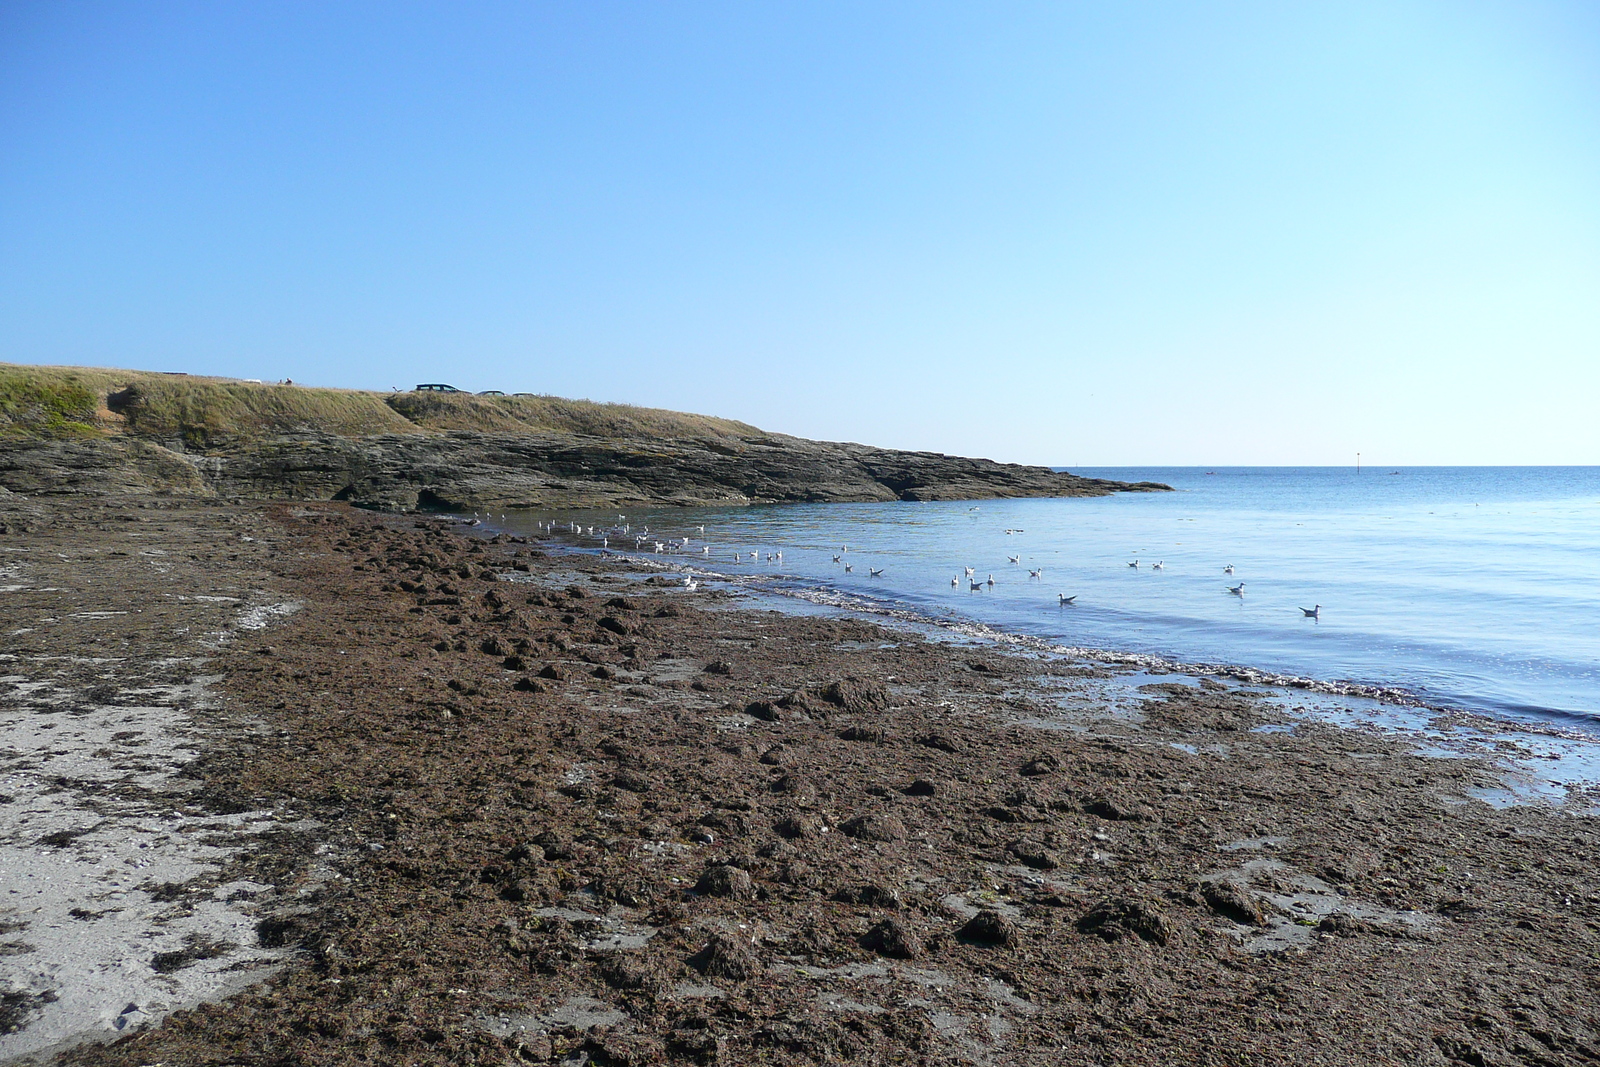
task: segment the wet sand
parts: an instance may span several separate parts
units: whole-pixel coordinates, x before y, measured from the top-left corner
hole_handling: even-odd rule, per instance
[[[1554,806],[1493,807],[1470,797],[1500,777],[1485,761],[1418,757],[1407,737],[1323,726],[1289,716],[1257,690],[1207,681],[1153,680],[1113,715],[1082,712],[1120,684],[1107,666],[946,644],[865,621],[761,611],[628,565],[473,538],[437,520],[375,515],[322,505],[185,508],[186,537],[209,544],[242,522],[260,527],[249,603],[303,605],[262,629],[235,629],[204,656],[214,702],[185,709],[204,747],[182,770],[190,819],[270,813],[270,826],[216,864],[194,890],[249,882],[252,931],[231,950],[285,962],[252,988],[67,1053],[68,1063],[498,1063],[1579,1064],[1600,1059],[1595,821]],[[8,542],[29,552],[30,588],[55,585],[51,544],[93,545],[111,519],[78,501]],[[112,598],[151,597],[237,576],[197,569],[162,576],[128,571]],[[9,675],[44,672],[45,644],[11,636]],[[114,615],[106,632],[137,644],[147,625]],[[167,958],[171,976],[211,961]],[[47,654],[85,653],[62,634]],[[72,584],[84,610],[99,593]],[[17,1001],[18,1026],[39,1005]]]

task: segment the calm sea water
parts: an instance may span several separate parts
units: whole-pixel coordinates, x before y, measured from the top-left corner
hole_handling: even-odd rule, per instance
[[[1404,689],[1430,704],[1600,729],[1600,467],[1575,468],[1411,468],[1356,471],[1332,468],[1158,468],[1073,469],[1089,476],[1166,482],[1177,491],[1086,499],[632,510],[627,524],[660,537],[693,537],[689,552],[673,557],[701,569],[819,587],[937,616],[959,615],[995,628],[1076,646],[1249,667],[1303,677]],[[530,530],[535,518],[616,526],[615,511],[511,516],[505,526]],[[972,591],[962,569],[973,566],[983,589]],[[1058,605],[1060,593],[1078,596],[1071,608]],[[1300,609],[1318,606],[1321,618],[1306,618]],[[1227,589],[1245,582],[1242,597]]]

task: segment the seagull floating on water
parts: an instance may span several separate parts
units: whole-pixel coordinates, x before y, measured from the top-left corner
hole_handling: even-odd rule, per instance
[[[844,568],[845,573],[853,573],[853,565],[847,564]]]
[[[1232,575],[1235,569],[1234,566],[1230,564],[1223,568],[1223,573],[1228,575]]]
[[[1030,569],[1029,572],[1030,578],[1038,579],[1042,579],[1042,568],[1037,569]]]
[[[869,568],[869,576],[874,577],[881,577],[884,572],[882,568],[875,569]]]
[[[1158,561],[1157,564],[1152,565],[1152,570],[1164,570],[1164,561]]]
[[[1139,561],[1137,559],[1129,563],[1126,565],[1130,568],[1138,569],[1139,565]]]
[[[1242,582],[1237,585],[1228,587],[1228,592],[1234,595],[1242,596],[1246,584]]]
[[[960,577],[952,577],[951,582],[951,586],[954,588],[959,586]]]
[[[964,568],[965,576],[971,578],[975,576],[975,569],[969,566]]]
[[[970,591],[981,591],[983,588],[982,584],[974,580],[970,580]]]
[[[992,574],[989,574],[987,578],[987,585],[992,587],[996,584]]]
[[[1069,596],[1062,594],[1058,594],[1059,604],[1064,606],[1068,605],[1072,605],[1077,598],[1077,595]]]
[[[1320,619],[1320,604],[1317,604],[1311,609],[1300,608],[1300,609],[1305,617]]]
[[[1008,559],[1011,564],[1016,564],[1020,563],[1020,555],[1008,555]]]

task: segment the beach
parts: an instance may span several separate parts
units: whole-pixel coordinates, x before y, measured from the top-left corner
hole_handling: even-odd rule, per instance
[[[191,850],[191,869],[143,880],[131,862],[75,916],[45,891],[7,922],[7,1056],[44,1020],[79,1019],[65,1063],[277,1063],[1579,1064],[1600,1059],[1594,958],[1600,939],[1599,841],[1591,818],[1554,805],[1495,806],[1474,798],[1503,777],[1486,759],[1424,757],[1410,737],[1294,719],[1251,686],[1177,676],[1142,680],[1117,715],[1061,716],[1119,686],[1118,670],[1089,660],[1010,652],[838,614],[775,612],[641,564],[558,551],[527,537],[484,537],[440,517],[370,513],[341,505],[109,497],[3,499],[10,792],[40,813],[70,797],[79,814],[7,832],[14,879],[33,856],[73,857],[88,870],[146,830],[158,855]],[[50,970],[51,929],[111,921],[119,909],[148,936],[125,935],[102,963]],[[94,722],[52,759],[101,759],[122,777],[57,766],[18,742],[51,721]],[[190,748],[135,766],[120,753],[177,733]]]

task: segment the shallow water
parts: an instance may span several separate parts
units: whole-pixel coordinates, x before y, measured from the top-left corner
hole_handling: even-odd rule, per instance
[[[663,556],[720,573],[756,575],[934,616],[965,618],[995,629],[1080,648],[1115,650],[1186,662],[1245,665],[1285,675],[1400,689],[1427,704],[1600,731],[1600,468],[1421,468],[1364,472],[1327,468],[1171,468],[1077,471],[1093,476],[1166,481],[1177,492],[1076,499],[632,510],[625,521],[632,531],[651,530],[642,551],[653,556],[656,538],[692,537],[688,551]],[[495,524],[528,533],[539,519],[597,527],[577,543],[597,548],[599,530],[620,525],[616,512],[513,514]],[[982,589],[974,592],[961,569],[972,566]],[[1058,592],[1079,597],[1073,607],[1058,606]],[[609,544],[633,551],[632,536]],[[1318,620],[1301,613],[1321,604]],[[1243,581],[1243,596],[1227,592]]]

